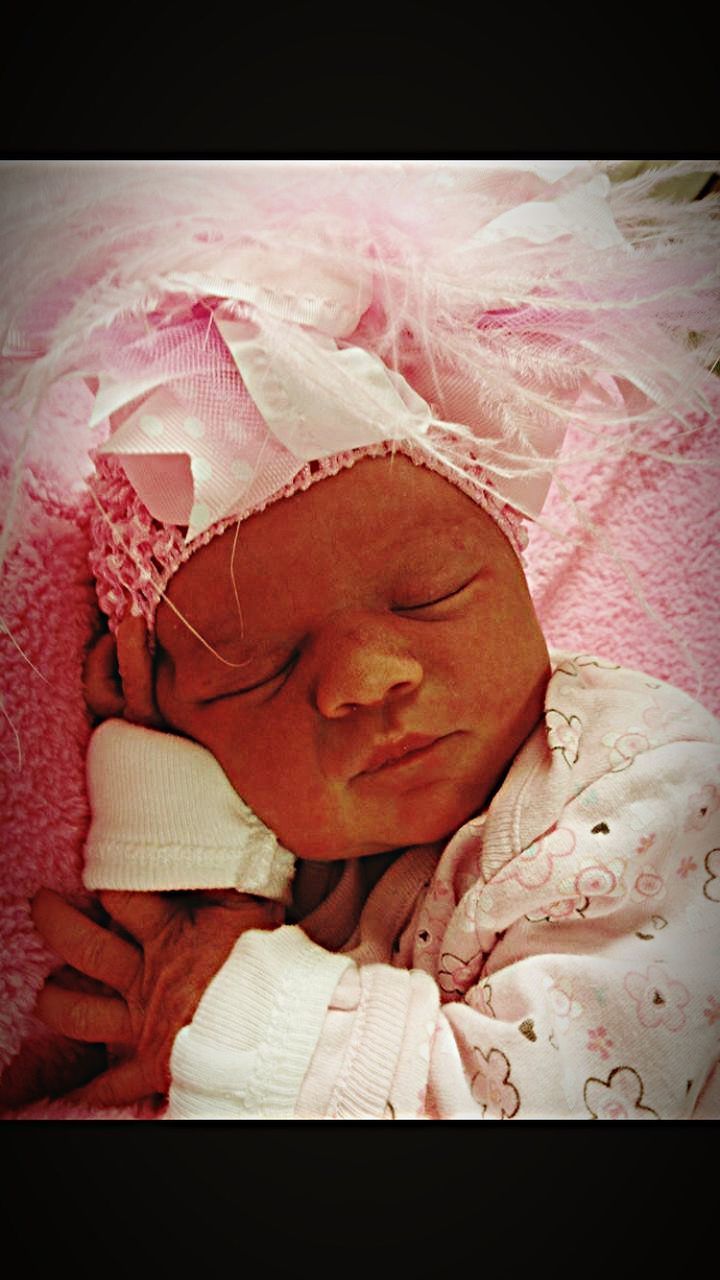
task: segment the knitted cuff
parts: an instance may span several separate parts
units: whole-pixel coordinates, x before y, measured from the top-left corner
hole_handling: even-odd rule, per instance
[[[287,903],[295,859],[239,797],[210,751],[189,740],[111,719],[100,725],[91,738],[87,760],[88,793],[93,816],[86,845],[83,881],[88,889],[162,890],[231,888]]]
[[[332,996],[343,972],[352,963],[346,956],[330,953],[317,946],[296,926],[283,926],[271,933],[252,929],[241,936],[228,960],[206,990],[190,1026],[183,1028],[176,1037],[171,1060],[172,1083],[167,1119],[293,1119],[300,1090],[319,1038]]]

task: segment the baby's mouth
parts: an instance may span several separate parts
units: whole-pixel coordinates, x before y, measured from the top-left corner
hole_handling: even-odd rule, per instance
[[[449,735],[432,735],[408,734],[401,737],[378,744],[366,760],[362,768],[355,776],[360,777],[391,769],[398,769],[419,759],[427,753],[439,742]]]

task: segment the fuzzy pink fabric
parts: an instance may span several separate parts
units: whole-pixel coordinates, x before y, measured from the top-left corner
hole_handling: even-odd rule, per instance
[[[569,517],[569,508],[553,486],[542,515],[543,522],[571,529],[572,537],[558,539],[539,526],[532,527],[526,558],[529,585],[549,645],[601,654],[631,668],[644,670],[687,691],[715,714],[720,714],[720,477],[720,383],[715,379],[708,384],[713,413],[707,418],[691,416],[698,428],[678,446],[671,423],[654,433],[655,452],[681,454],[685,465],[639,456],[572,465],[572,482],[564,480],[603,540],[588,536]],[[588,448],[579,432],[569,432],[564,454]]]
[[[12,1060],[24,1038],[47,1035],[31,1015],[35,997],[54,961],[30,922],[28,899],[42,884],[84,899],[79,876],[88,817],[83,761],[90,729],[81,691],[82,661],[95,619],[94,595],[87,567],[87,501],[78,487],[87,443],[81,426],[76,426],[78,449],[68,453],[69,422],[87,414],[85,391],[61,386],[30,458],[18,519],[20,537],[6,568],[3,584],[4,612],[11,634],[40,674],[34,672],[6,635],[3,639],[0,695],[17,734],[2,719],[2,814],[0,904],[0,1071]],[[716,472],[709,468],[677,467],[652,459],[586,464],[573,472],[573,491],[616,551],[641,579],[648,607],[672,624],[677,636],[647,615],[616,564],[591,541],[558,540],[541,528],[532,529],[527,559],[528,575],[542,624],[551,645],[600,654],[666,679],[698,697],[694,673],[680,642],[697,663],[704,682],[699,697],[716,715],[720,710],[720,669],[717,640],[720,624],[720,518]],[[145,1119],[153,1115],[141,1107],[92,1112],[60,1101],[35,1104],[17,1115],[27,1119]],[[708,456],[715,417],[682,447],[685,458]],[[6,465],[17,444],[17,424],[2,423],[0,461]],[[563,501],[553,492],[544,512],[546,521],[568,525]],[[720,415],[720,391],[712,390]],[[18,741],[23,764],[18,768]]]
[[[88,564],[88,497],[77,486],[84,450],[68,451],[68,439],[83,443],[84,433],[77,425],[87,417],[87,393],[65,387],[54,399],[54,421],[43,422],[31,454],[16,519],[18,540],[3,573],[2,614],[18,647],[3,636],[0,693],[5,713],[0,724],[0,859],[0,1071],[4,1070],[25,1039],[44,1040],[51,1034],[31,1015],[36,995],[56,961],[32,926],[28,900],[42,884],[72,896],[80,904],[87,896],[81,884],[82,851],[89,818],[84,762],[91,726],[83,701],[81,681],[84,652],[98,613]],[[97,1114],[59,1101],[28,1107],[22,1118],[97,1118]],[[18,423],[4,421],[0,430],[2,482],[6,482],[11,459],[18,446]],[[135,1107],[102,1113],[103,1118],[136,1118]]]

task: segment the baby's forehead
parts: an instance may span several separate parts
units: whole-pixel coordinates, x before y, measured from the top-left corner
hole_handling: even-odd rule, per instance
[[[401,552],[408,541],[418,545],[438,531],[459,538],[469,531],[477,532],[488,518],[481,508],[445,478],[399,454],[391,458],[363,459],[350,468],[282,501],[275,502],[263,512],[244,521],[238,531],[237,545],[248,563],[270,563],[303,558],[309,562],[318,557],[349,550],[354,557],[385,555],[388,551]]]
[[[193,555],[171,580],[169,592],[173,604],[202,631],[211,626],[218,641],[227,630],[236,635],[240,599],[246,608],[282,615],[300,614],[316,598],[348,595],[379,574],[421,574],[469,550],[490,555],[505,539],[485,511],[441,476],[402,457],[363,460],[351,468],[285,500],[278,501],[215,538]],[[161,641],[176,632],[179,620],[162,607],[158,613],[158,633]]]

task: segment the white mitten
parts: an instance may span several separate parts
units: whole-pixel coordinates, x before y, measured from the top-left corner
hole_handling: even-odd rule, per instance
[[[207,749],[190,740],[112,719],[102,723],[91,737],[87,760],[87,779],[92,818],[86,846],[83,880],[86,888],[155,891],[210,888],[231,888],[287,903],[295,859],[236,793],[219,764]]]

